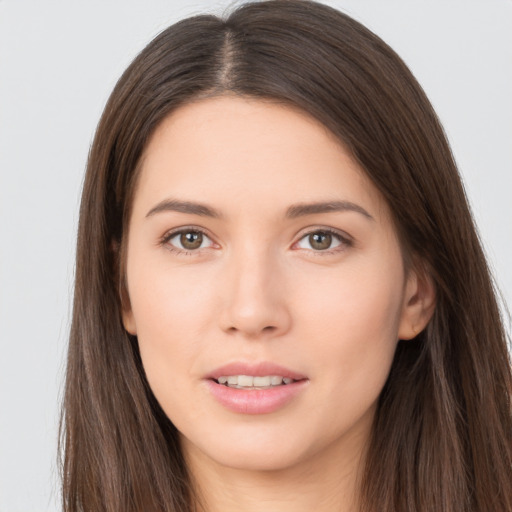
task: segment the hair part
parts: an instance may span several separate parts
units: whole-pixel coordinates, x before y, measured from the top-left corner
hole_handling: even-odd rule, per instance
[[[457,170],[442,128],[423,91],[401,59],[373,33],[349,17],[329,7],[305,0],[272,0],[243,5],[224,19],[206,15],[180,21],[157,36],[139,55],[120,78],[106,106],[91,147],[81,203],[77,247],[76,280],[62,423],[63,504],[65,512],[191,511],[197,502],[180,448],[176,429],[162,410],[147,383],[136,340],[122,326],[124,258],[128,220],[145,147],[160,122],[182,105],[211,96],[231,94],[279,102],[300,109],[318,120],[346,146],[388,202],[405,252],[429,272],[437,291],[437,307],[428,328],[411,341],[401,341],[378,406],[361,491],[364,512],[473,512],[512,510],[512,381],[507,343],[491,279]]]

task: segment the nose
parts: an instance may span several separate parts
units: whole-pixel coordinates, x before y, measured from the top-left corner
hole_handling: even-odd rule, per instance
[[[240,254],[229,262],[222,284],[223,293],[222,310],[220,316],[220,326],[223,331],[233,334],[238,334],[247,338],[272,338],[283,334],[289,330],[291,323],[291,319],[283,276],[278,264],[270,254],[262,252],[246,251],[246,254]]]

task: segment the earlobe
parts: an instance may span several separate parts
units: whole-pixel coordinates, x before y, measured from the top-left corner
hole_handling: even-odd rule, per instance
[[[136,324],[131,305],[127,288],[125,269],[123,268],[124,254],[126,250],[125,244],[116,240],[112,240],[111,245],[111,249],[114,256],[115,266],[115,270],[118,280],[118,290],[120,301],[121,315],[124,328],[129,334],[133,335],[137,334]]]
[[[136,324],[127,288],[126,278],[123,275],[120,279],[120,284],[119,289],[121,312],[123,325],[126,331],[130,334],[135,336],[137,333]]]
[[[436,301],[435,287],[431,277],[426,272],[420,273],[412,269],[408,276],[405,288],[401,319],[398,332],[398,339],[407,340],[414,338],[422,331],[423,331],[432,317],[435,309]]]
[[[126,331],[130,334],[135,336],[137,333],[136,325],[133,313],[131,309],[132,308],[130,308],[126,310],[123,308],[122,315],[122,319],[123,325]]]
[[[123,326],[128,333],[135,336],[137,333],[136,324],[127,288],[125,279],[123,278],[121,282],[120,291],[119,291],[121,302],[121,310]]]

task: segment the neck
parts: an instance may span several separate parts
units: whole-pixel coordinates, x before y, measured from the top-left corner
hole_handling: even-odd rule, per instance
[[[337,443],[330,445],[320,453],[314,455],[289,467],[262,471],[251,469],[229,467],[218,464],[197,448],[182,439],[185,456],[197,498],[194,511],[199,512],[259,512],[263,509],[275,512],[348,512],[355,512],[359,511],[358,500],[362,468],[365,458],[361,443]]]

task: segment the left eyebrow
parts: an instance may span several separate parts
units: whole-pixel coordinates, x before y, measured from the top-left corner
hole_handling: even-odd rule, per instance
[[[286,214],[286,218],[293,219],[303,216],[323,213],[351,211],[358,213],[370,220],[375,221],[374,217],[367,212],[363,207],[349,201],[325,201],[327,202],[302,203],[290,206],[287,210]]]
[[[218,211],[211,207],[204,204],[188,201],[182,201],[174,199],[167,199],[160,202],[147,213],[146,218],[161,212],[173,211],[182,213],[215,218],[221,218],[222,216]]]

